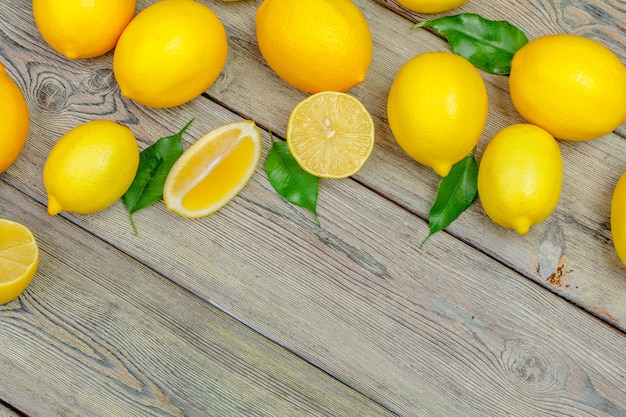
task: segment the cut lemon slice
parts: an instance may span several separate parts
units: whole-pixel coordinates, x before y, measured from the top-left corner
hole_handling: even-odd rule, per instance
[[[30,283],[37,269],[39,261],[39,250],[32,232],[24,225],[5,219],[0,219],[0,304],[4,304],[18,297]]]
[[[334,178],[343,178],[355,174],[364,164],[371,154],[374,144],[375,131],[373,121],[370,114],[361,102],[353,96],[345,93],[335,92],[321,92],[310,96],[296,105],[291,114],[288,125],[286,139],[290,152],[302,168],[311,174],[319,177]]]
[[[163,197],[167,208],[171,211],[188,218],[202,217],[215,212],[227,204],[242,190],[254,173],[260,159],[261,147],[261,134],[253,121],[247,120],[228,124],[213,130],[197,140],[185,151],[172,167],[164,184]]]

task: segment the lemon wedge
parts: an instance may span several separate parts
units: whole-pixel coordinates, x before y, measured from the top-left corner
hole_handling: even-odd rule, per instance
[[[302,168],[309,173],[318,177],[333,178],[344,178],[355,174],[365,163],[371,154],[374,144],[375,130],[373,121],[370,114],[361,102],[354,96],[339,92],[321,92],[310,96],[296,105],[291,114],[288,124],[286,139],[291,154]]]
[[[185,151],[172,167],[164,184],[163,197],[167,209],[184,217],[191,218],[204,217],[217,211],[231,201],[245,186],[253,175],[260,159],[261,147],[261,133],[253,121],[245,120],[224,125],[215,129],[198,139]]]
[[[39,250],[32,232],[24,225],[5,219],[0,219],[0,304],[4,304],[18,297],[30,283],[37,269],[39,261]]]

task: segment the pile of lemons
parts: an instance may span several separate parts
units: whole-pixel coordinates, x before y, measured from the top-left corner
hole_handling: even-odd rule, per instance
[[[495,223],[514,230],[523,235],[550,215],[559,201],[562,182],[562,159],[557,139],[575,141],[595,139],[608,134],[626,120],[626,68],[609,49],[584,37],[564,34],[541,36],[527,43],[513,57],[509,79],[510,95],[515,108],[526,122],[504,128],[489,141],[480,161],[478,179],[478,194],[485,212]],[[390,130],[400,147],[415,160],[431,168],[442,177],[448,175],[452,166],[475,149],[487,123],[489,102],[486,88],[479,72],[468,60],[450,52],[425,52],[407,61],[395,76],[387,96],[387,113]],[[366,22],[350,1],[306,0],[295,2],[287,0],[265,0],[258,9],[256,19],[259,48],[268,65],[285,81],[296,88],[311,93],[328,90],[344,92],[363,80],[371,59],[371,38]],[[358,161],[359,168],[369,155],[353,138],[340,142],[335,137],[336,129],[328,127],[337,124],[328,114],[341,114],[341,120],[353,119],[354,111],[343,110],[327,101],[301,117],[298,129],[287,130],[289,149],[303,168],[316,176],[339,177],[355,174],[355,170],[334,168],[329,171],[328,166],[353,166],[349,161]],[[399,0],[400,5],[417,12],[432,13],[446,11],[463,4],[465,0],[434,1],[430,0]],[[614,234],[624,235],[624,250],[618,250],[626,260],[626,223],[614,226]],[[626,199],[614,199],[614,206],[626,207]],[[622,183],[626,191],[626,178]]]
[[[115,49],[113,63],[114,74],[123,95],[143,105],[160,108],[177,106],[186,103],[206,90],[216,79],[225,65],[228,50],[226,32],[220,20],[212,10],[200,3],[192,0],[171,0],[157,2],[147,7],[135,16],[136,0],[83,1],[67,0],[33,0],[33,12],[36,24],[44,40],[58,52],[71,59],[96,57]]]
[[[589,140],[603,136],[617,128],[626,118],[626,69],[617,57],[603,45],[579,36],[558,34],[544,36],[528,42],[513,57],[509,79],[510,95],[514,106],[528,124],[506,127],[488,143],[480,162],[478,181],[478,194],[486,214],[499,225],[514,229],[522,235],[549,216],[558,203],[562,179],[562,160],[556,140]],[[428,52],[413,58],[401,68],[393,82],[389,93],[387,111],[390,129],[400,146],[417,161],[432,168],[441,176],[446,176],[453,165],[467,155],[477,144],[487,121],[488,102],[484,84],[477,70],[465,58],[446,52]]]
[[[559,201],[562,182],[562,159],[557,139],[575,141],[595,139],[610,133],[626,120],[626,68],[610,50],[596,42],[576,35],[558,34],[540,37],[527,43],[513,57],[509,79],[510,95],[515,108],[527,123],[508,126],[499,132],[489,141],[480,161],[478,179],[478,194],[484,211],[495,223],[514,230],[523,235],[551,214]],[[473,151],[482,135],[487,122],[489,101],[483,80],[476,68],[463,57],[447,52],[427,52],[410,59],[394,77],[387,99],[387,115],[390,129],[399,146],[416,161],[430,167],[443,178],[453,165]],[[320,90],[345,91],[364,80],[371,57],[371,37],[362,15],[347,1],[314,1],[264,0],[256,15],[258,46],[268,65],[286,82],[303,91],[316,94],[307,100],[313,100]],[[363,141],[335,139],[336,129],[329,127],[337,124],[329,114],[340,114],[342,120],[355,120],[354,112],[320,99],[314,109],[296,117],[300,122],[297,129],[288,128],[287,139],[291,153],[305,170],[317,176],[340,177],[354,174],[356,170],[347,168],[356,160],[360,169],[370,153],[361,151]],[[626,216],[626,199],[618,196],[626,193],[626,176],[618,186],[613,201],[612,228],[618,253],[626,263],[626,221],[615,220]],[[436,1],[428,0],[399,0],[400,5],[417,12],[432,13],[446,11],[463,4],[465,0]]]
[[[527,123],[505,127],[489,141],[482,156],[478,176],[478,193],[485,212],[495,223],[523,234],[549,216],[557,204],[561,190],[562,162],[557,140],[589,140],[608,134],[626,120],[626,68],[610,50],[581,36],[563,35],[544,36],[527,43],[513,57],[509,79],[510,95],[514,106]],[[342,178],[356,174],[371,156],[376,130],[371,116],[359,99],[345,92],[364,81],[372,60],[373,42],[368,23],[358,8],[349,0],[263,0],[256,13],[256,35],[260,53],[270,68],[289,85],[311,95],[294,107],[289,118],[286,139],[291,154],[302,169],[317,177]],[[122,95],[140,104],[156,108],[180,106],[199,96],[215,82],[225,66],[228,54],[227,34],[223,25],[212,9],[194,0],[160,0],[135,14],[136,0],[33,0],[33,15],[42,37],[52,48],[69,59],[87,59],[113,51],[113,72]],[[452,166],[474,150],[488,121],[489,98],[481,74],[468,60],[449,52],[426,52],[409,59],[395,76],[387,96],[387,114],[390,129],[399,146],[416,161],[431,168],[444,178]],[[72,128],[55,144],[44,165],[43,174],[50,216],[63,210],[90,214],[110,206],[126,192],[135,177],[141,159],[137,141],[129,128],[113,121],[95,120]],[[201,137],[181,156],[169,173],[163,195],[167,208],[185,217],[202,217],[223,207],[241,190],[256,170],[261,150],[261,134],[252,120],[225,125]],[[0,104],[5,120],[1,133],[7,143],[0,153],[0,173],[8,168],[22,151],[28,132],[28,110],[22,93],[0,65]],[[25,256],[13,276],[15,298],[33,275],[40,256],[33,236],[11,222],[0,222],[0,248],[2,252],[3,230],[20,230]],[[616,186],[612,219],[615,247],[626,264],[626,178]],[[468,0],[398,0],[401,5],[418,13],[438,13],[457,7]]]
[[[223,25],[215,13],[205,5],[192,0],[171,0],[154,3],[135,15],[136,0],[113,0],[88,2],[71,0],[33,0],[33,15],[42,37],[53,49],[71,59],[96,57],[113,50],[113,71],[122,95],[142,105],[158,108],[179,106],[197,97],[214,83],[225,65],[228,53],[227,36]],[[133,181],[139,164],[139,150],[134,136],[130,129],[112,121],[99,120],[88,122],[74,128],[56,143],[45,163],[43,175],[48,198],[48,213],[54,215],[64,210],[85,214],[102,210],[121,198]]]
[[[215,82],[226,62],[228,51],[226,31],[216,14],[206,6],[193,0],[174,0],[160,1],[135,14],[136,0],[99,0],[93,1],[57,0],[33,0],[32,5],[35,22],[44,40],[55,50],[69,59],[85,59],[100,56],[114,49],[113,70],[122,94],[140,104],[158,108],[179,106],[195,98]],[[108,207],[121,198],[135,178],[140,158],[138,144],[133,133],[128,127],[109,120],[94,120],[76,126],[57,141],[46,159],[43,170],[43,178],[48,198],[48,213],[53,216],[63,210],[79,213],[92,213]],[[34,237],[26,227],[7,220],[0,220],[0,303],[5,303],[17,297],[29,283],[38,265],[39,253]],[[0,172],[6,170],[17,158],[25,144],[28,133],[29,117],[27,105],[21,90],[0,64],[0,104],[5,122],[1,127]],[[240,168],[249,177],[251,165],[255,165],[260,153],[260,134],[253,130],[252,146],[243,146],[244,151],[237,152],[237,147],[225,147],[215,158],[231,161],[225,164],[232,171]],[[235,154],[241,161],[233,163],[224,150]],[[183,211],[189,218],[197,212]]]
[[[478,176],[478,194],[484,211],[496,223],[525,235],[530,228],[546,219],[556,207],[560,196],[562,179],[562,161],[557,139],[575,141],[596,139],[611,132],[626,120],[626,69],[617,56],[604,46],[583,37],[565,34],[541,36],[527,43],[516,52],[512,60],[509,81],[510,96],[514,107],[527,123],[505,127],[489,141],[480,162]],[[389,93],[387,111],[390,129],[400,146],[417,161],[432,168],[442,176],[446,176],[451,166],[467,155],[476,145],[483,131],[487,118],[487,97],[480,74],[464,58],[444,52],[423,53],[412,59],[401,68],[393,82]],[[626,236],[626,223],[613,226],[613,233]],[[626,200],[614,200],[614,206],[626,206]],[[618,251],[623,258],[626,254],[626,248]]]

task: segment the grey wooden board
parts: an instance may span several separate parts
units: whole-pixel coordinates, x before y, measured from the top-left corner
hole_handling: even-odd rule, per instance
[[[13,219],[31,227],[38,240],[41,251],[40,269],[33,282],[19,298],[0,307],[0,398],[29,415],[61,415],[65,416],[128,415],[391,415],[383,408],[209,304],[96,237],[59,218],[46,218],[44,207],[0,181],[0,217]]]
[[[375,39],[375,58],[365,83],[351,91],[366,103],[377,123],[377,143],[373,156],[355,180],[322,181],[319,205],[321,229],[307,212],[289,205],[272,191],[261,164],[249,185],[232,203],[216,214],[201,220],[183,219],[168,212],[161,203],[135,214],[140,236],[134,236],[122,203],[94,215],[47,217],[41,171],[47,153],[63,133],[80,122],[96,118],[110,118],[131,126],[142,147],[181,128],[190,118],[197,118],[185,137],[186,145],[212,128],[243,116],[255,119],[264,129],[263,162],[270,146],[268,129],[281,136],[291,109],[304,95],[288,87],[263,64],[254,40],[254,11],[258,1],[210,4],[226,24],[231,50],[225,71],[205,97],[171,110],[149,110],[120,97],[111,72],[111,54],[97,59],[70,62],[52,52],[39,38],[27,4],[0,7],[0,58],[28,97],[32,123],[28,144],[16,164],[0,177],[12,197],[32,207],[23,220],[36,230],[50,258],[18,304],[50,313],[52,325],[38,314],[25,315],[24,326],[57,330],[69,323],[85,332],[70,356],[59,355],[57,344],[41,344],[38,351],[47,361],[54,390],[39,394],[2,381],[0,399],[32,414],[44,414],[31,407],[61,409],[77,392],[63,379],[68,366],[85,366],[72,355],[122,351],[147,365],[139,369],[155,385],[173,373],[184,381],[195,377],[183,375],[198,359],[161,347],[177,366],[167,369],[155,358],[132,349],[140,339],[105,341],[107,346],[95,348],[87,342],[100,334],[122,334],[134,320],[144,320],[164,308],[155,294],[143,300],[144,286],[157,283],[175,295],[167,312],[185,323],[187,308],[204,307],[191,318],[216,328],[247,325],[235,339],[236,346],[262,343],[265,337],[297,355],[292,357],[279,348],[277,354],[293,358],[294,368],[306,374],[318,368],[342,382],[333,401],[346,397],[354,409],[376,407],[368,398],[401,415],[577,415],[623,415],[626,409],[624,335],[619,330],[624,307],[624,270],[614,254],[606,227],[607,191],[618,174],[624,153],[617,133],[593,142],[563,145],[566,171],[580,177],[566,182],[562,202],[553,217],[523,239],[490,223],[477,204],[446,232],[436,235],[420,250],[419,245],[428,232],[426,219],[438,180],[433,173],[409,160],[397,147],[385,123],[385,95],[395,70],[414,53],[447,46],[429,31],[410,31],[410,21],[371,1],[355,1],[369,19]],[[483,144],[499,128],[518,119],[508,101],[505,79],[484,74],[493,104]],[[216,392],[216,402],[234,407],[241,403],[280,415],[281,401],[263,407],[267,391],[276,393],[271,382],[254,374],[252,384],[243,402],[234,401],[231,389]],[[128,295],[107,255],[123,260],[143,277]],[[200,343],[194,333],[187,339],[157,319],[144,336],[149,340],[175,333],[184,347]],[[193,408],[200,388],[182,384],[177,386]],[[88,384],[92,391],[115,395],[110,379]],[[77,259],[63,255],[69,250],[79,250],[85,243],[99,249]],[[210,357],[221,374],[231,375],[241,368]],[[564,259],[559,289],[546,281]],[[258,359],[268,373],[281,371],[277,360]],[[71,378],[82,381],[100,368],[83,367]],[[222,344],[222,354],[240,359],[244,354]],[[525,2],[502,6],[524,16]],[[37,381],[37,370],[32,367],[19,378]],[[3,355],[3,370],[22,360]],[[66,230],[69,240],[65,242],[48,230]],[[85,298],[96,305],[93,314],[80,302]],[[55,278],[60,267],[68,270],[69,278]],[[115,320],[109,325],[96,320],[112,314]],[[88,405],[97,412],[102,403],[99,398]],[[318,385],[302,381],[303,393]],[[318,405],[300,396],[302,407]],[[9,197],[5,213],[16,212]],[[564,300],[577,301],[586,312]],[[89,288],[100,288],[96,298]],[[126,373],[121,388],[128,389]],[[111,314],[105,306],[117,306]]]

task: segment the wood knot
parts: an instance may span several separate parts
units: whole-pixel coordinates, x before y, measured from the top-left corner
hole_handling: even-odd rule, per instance
[[[530,355],[519,360],[516,371],[521,380],[531,385],[538,384],[544,381],[548,373],[548,367],[545,361],[541,358],[534,355]]]
[[[117,88],[117,86],[114,75],[113,70],[109,68],[100,68],[95,70],[92,75],[88,78],[86,84],[87,86],[87,90],[100,93],[106,93],[112,91]]]
[[[67,100],[68,98],[67,89],[59,79],[54,77],[46,77],[41,80],[36,91],[36,98],[38,107],[44,112],[49,113],[60,113],[66,106]]]
[[[534,345],[526,341],[518,340],[511,340],[506,343],[503,355],[504,365],[507,367],[511,377],[511,382],[519,389],[532,390],[530,391],[557,389],[555,386],[566,382],[567,376],[559,366],[554,352],[550,351],[547,347]]]

